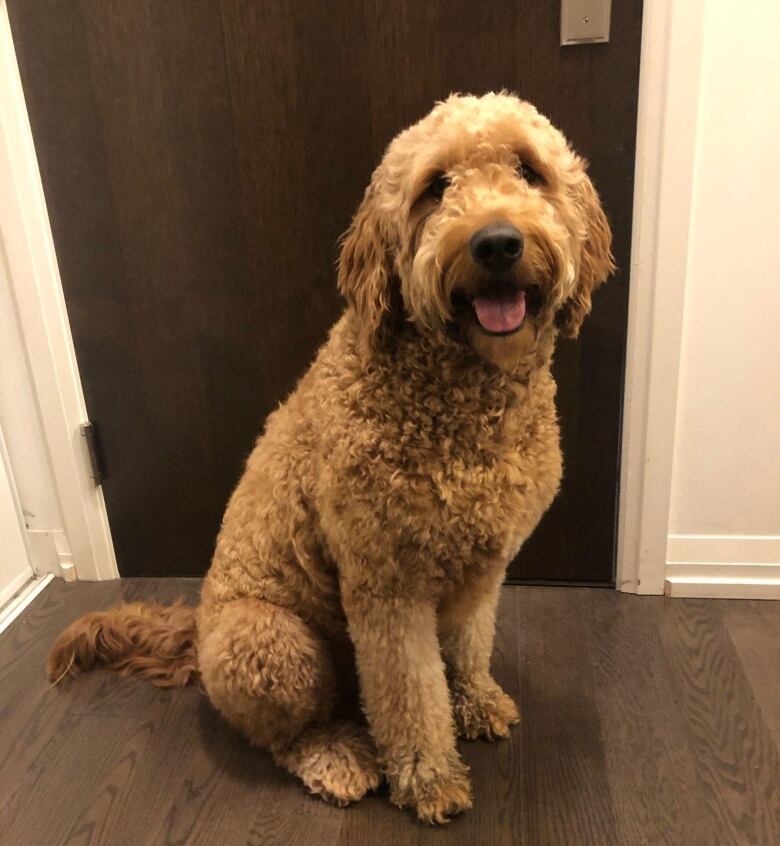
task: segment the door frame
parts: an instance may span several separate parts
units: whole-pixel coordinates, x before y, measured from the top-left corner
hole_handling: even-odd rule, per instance
[[[0,550],[1,555],[10,554],[24,559],[26,566],[12,581],[5,585],[0,585],[0,635],[23,612],[54,577],[51,573],[41,575],[36,573],[28,537],[24,531],[25,525],[21,503],[10,463],[3,432],[0,426],[0,473],[2,477],[0,484],[4,489],[0,495],[10,496],[15,524],[9,532],[6,524],[6,531],[0,538],[0,543],[6,540],[5,547],[16,547],[15,551],[11,549]]]
[[[616,588],[624,592],[662,594],[666,569],[673,448],[693,168],[705,0],[676,4],[671,0],[645,0],[640,69],[627,348],[624,390],[617,542]],[[13,175],[12,188],[0,207],[0,228],[12,234],[7,240],[11,277],[55,480],[79,579],[109,579],[119,577],[101,488],[92,483],[78,430],[87,416],[35,152],[19,76],[5,1],[0,0],[0,104],[5,140],[0,146],[0,170]]]
[[[663,594],[666,575],[675,427],[697,127],[705,1],[644,0],[640,70],[627,348],[624,393],[616,581],[618,591],[644,594]]]
[[[80,426],[88,420],[37,161],[15,54],[5,0],[0,0],[0,187],[0,224],[13,294],[43,430],[72,563],[75,571],[61,572],[69,578],[110,579],[119,577],[102,490],[91,478]]]
[[[0,553],[5,561],[7,555],[14,566],[21,566],[15,576],[6,584],[0,583],[0,609],[19,591],[36,576],[31,561],[31,555],[23,528],[24,525],[21,508],[13,474],[8,457],[2,426],[0,426],[0,495],[6,528],[0,535]],[[14,518],[9,519],[8,511],[9,499]],[[9,531],[8,522],[12,524]]]

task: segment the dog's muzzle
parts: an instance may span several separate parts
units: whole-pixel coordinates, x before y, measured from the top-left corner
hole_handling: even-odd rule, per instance
[[[489,273],[494,280],[485,290],[473,298],[472,303],[478,323],[485,332],[495,335],[512,334],[522,326],[526,312],[525,291],[508,279],[510,272],[523,253],[524,241],[522,233],[510,223],[501,221],[483,226],[474,233],[469,242],[469,249],[474,262]]]

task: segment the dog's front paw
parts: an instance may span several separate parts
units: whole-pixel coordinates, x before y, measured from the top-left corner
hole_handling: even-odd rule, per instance
[[[464,684],[455,686],[452,691],[454,719],[459,736],[468,739],[483,737],[489,740],[497,740],[509,736],[511,726],[519,722],[520,716],[517,706],[512,698],[507,694],[491,678],[489,682],[477,685]]]
[[[391,801],[402,807],[413,807],[421,821],[432,824],[443,824],[449,822],[450,818],[472,807],[472,792],[467,767],[459,759],[443,772],[419,764],[409,771],[391,779]]]

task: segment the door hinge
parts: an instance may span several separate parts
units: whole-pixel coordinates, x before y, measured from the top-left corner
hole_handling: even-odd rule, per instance
[[[106,477],[104,457],[101,442],[96,424],[92,422],[88,422],[80,426],[80,431],[81,435],[84,440],[90,464],[90,474],[96,485],[100,485]]]

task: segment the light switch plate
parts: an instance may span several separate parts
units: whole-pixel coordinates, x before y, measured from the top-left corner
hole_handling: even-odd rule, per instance
[[[611,5],[611,0],[562,0],[561,7],[561,45],[566,46],[580,44],[608,42],[609,38]]]

